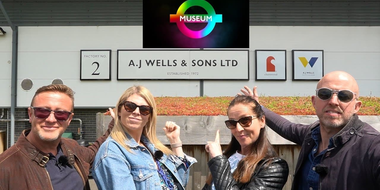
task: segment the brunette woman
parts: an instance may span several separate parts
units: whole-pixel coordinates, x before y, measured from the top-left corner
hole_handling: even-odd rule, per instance
[[[256,100],[249,96],[237,95],[231,102],[228,108],[227,113],[229,119],[225,121],[226,127],[230,129],[232,134],[232,139],[224,152],[222,152],[219,140],[219,131],[218,131],[214,142],[208,142],[205,147],[210,157],[208,164],[211,174],[208,178],[203,190],[215,189],[220,190],[262,189],[281,190],[287,181],[289,171],[288,166],[286,161],[278,157],[275,151],[267,138],[265,127],[265,118],[263,110]]]

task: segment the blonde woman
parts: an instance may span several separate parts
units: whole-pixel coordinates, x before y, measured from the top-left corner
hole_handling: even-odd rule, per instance
[[[172,122],[167,122],[164,130],[166,135],[170,142],[171,149],[168,148],[159,141],[156,135],[157,108],[153,96],[148,89],[142,86],[134,86],[127,89],[122,95],[117,103],[115,111],[115,126],[109,137],[106,141],[100,148],[95,159],[93,167],[93,174],[97,185],[100,190],[112,189],[123,190],[144,190],[148,189],[157,190],[184,190],[188,180],[189,172],[189,167],[197,160],[184,154],[182,148],[182,143],[180,137],[180,127]]]

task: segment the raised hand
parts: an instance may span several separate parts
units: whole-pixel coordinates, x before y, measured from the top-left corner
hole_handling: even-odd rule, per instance
[[[178,126],[175,122],[171,121],[167,121],[164,128],[163,128],[166,135],[166,136],[172,145],[174,143],[179,143],[181,142],[180,137],[180,126]]]
[[[108,108],[110,114],[113,119],[115,119],[115,114],[114,109],[110,108]]]
[[[254,86],[252,91],[248,86],[244,86],[244,89],[239,90],[243,93],[243,94],[247,96],[251,96],[253,98],[258,102],[259,102],[259,96],[257,92],[257,86]],[[240,93],[237,94],[241,95]]]
[[[220,137],[219,130],[217,130],[216,134],[215,141],[208,141],[205,147],[206,152],[208,152],[210,157],[210,159],[216,157],[214,156],[222,155],[222,151],[220,143]]]

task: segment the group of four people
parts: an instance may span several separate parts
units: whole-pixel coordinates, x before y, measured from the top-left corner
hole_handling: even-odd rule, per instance
[[[163,129],[170,143],[170,148],[159,141],[156,134],[157,108],[152,94],[144,86],[134,86],[127,89],[120,98],[111,114],[114,119],[110,123],[107,132],[88,147],[81,146],[74,140],[61,137],[73,118],[74,98],[72,89],[64,85],[48,85],[38,89],[31,102],[28,112],[31,129],[24,130],[15,144],[0,155],[0,190],[35,189],[90,189],[88,179],[90,168],[99,189],[113,189],[144,190],[148,189],[167,190],[184,190],[188,180],[190,168],[197,160],[183,152],[179,126],[169,120]],[[226,149],[222,150],[219,139],[219,130],[216,134],[215,141],[207,142],[205,148],[211,158],[208,162],[210,174],[202,190],[259,189],[282,189],[288,179],[289,171],[287,162],[279,157],[266,137],[266,125],[285,138],[302,146],[294,175],[292,189],[332,189],[337,190],[380,189],[380,132],[358,118],[357,113],[362,105],[359,99],[359,89],[355,79],[344,71],[335,71],[325,75],[317,84],[316,95],[312,95],[312,102],[319,120],[310,125],[295,124],[268,110],[264,105],[260,105],[256,87],[252,90],[246,86],[230,103],[227,110],[226,127],[231,130],[232,138]]]

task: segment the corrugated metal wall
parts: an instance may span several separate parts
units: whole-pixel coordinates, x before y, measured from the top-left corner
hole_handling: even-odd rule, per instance
[[[126,0],[122,1],[108,0],[81,0],[73,1],[51,0],[40,1],[22,0],[1,0],[8,15],[14,25],[23,26],[105,26],[109,25],[116,26],[142,25],[142,14],[143,0]],[[250,0],[250,25],[255,26],[380,26],[380,0],[375,0],[295,0],[291,1],[287,0]],[[2,12],[0,15],[0,26],[7,26],[9,25]]]
[[[70,1],[54,0],[36,1],[24,0],[18,1],[6,0],[2,0],[7,13],[14,25],[25,26],[115,26],[142,25],[142,0],[127,0],[123,1],[105,0],[86,0]],[[0,26],[8,25],[2,13],[0,16]]]
[[[276,26],[380,26],[380,0],[332,0],[328,1],[324,0],[296,0],[292,1],[286,0],[272,0],[268,1],[262,0],[250,0],[250,25],[261,26],[261,25]]]

